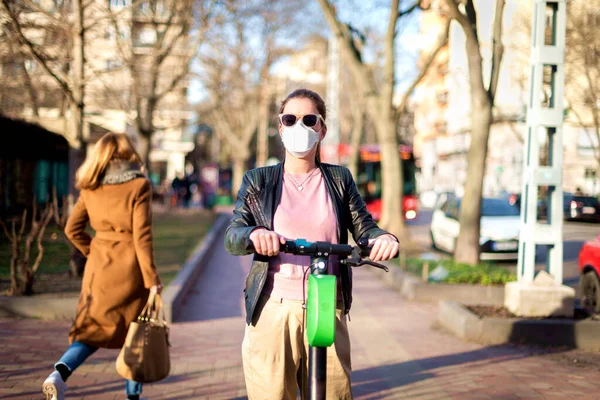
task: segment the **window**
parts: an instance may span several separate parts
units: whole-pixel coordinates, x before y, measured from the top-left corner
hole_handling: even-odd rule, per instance
[[[137,37],[135,42],[137,47],[138,46],[147,46],[149,47],[153,45],[156,41],[157,37],[156,32],[154,29],[148,28],[143,28],[137,33]]]
[[[71,9],[71,1],[69,0],[53,0],[53,9],[56,10],[63,10],[70,11]]]
[[[114,10],[116,10],[124,8],[128,6],[129,0],[109,0],[109,9]]]
[[[598,139],[596,135],[588,128],[584,127],[580,127],[579,129],[577,145],[577,152],[579,156],[590,157],[594,157],[594,149],[598,149]]]
[[[115,30],[114,26],[108,26],[106,29],[104,38],[106,39],[104,40],[111,40],[115,39],[116,35],[115,34]]]
[[[28,59],[24,61],[24,64],[25,68],[28,72],[32,72],[36,70],[36,61],[32,59]]]
[[[586,168],[585,171],[585,176],[584,174],[585,179],[595,179],[596,177],[596,170],[592,168]]]
[[[106,62],[106,70],[109,71],[121,68],[122,67],[122,63],[121,60],[111,59],[107,59]]]

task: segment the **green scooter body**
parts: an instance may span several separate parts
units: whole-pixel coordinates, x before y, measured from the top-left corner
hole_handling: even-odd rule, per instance
[[[307,314],[307,337],[309,345],[315,347],[329,347],[335,342],[335,331],[337,291],[336,278],[334,275],[315,275],[311,274],[308,279]]]

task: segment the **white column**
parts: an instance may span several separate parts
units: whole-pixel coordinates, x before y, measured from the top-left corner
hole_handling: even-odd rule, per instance
[[[525,137],[522,199],[521,200],[521,233],[518,266],[518,277],[521,282],[530,282],[534,279],[536,245],[548,245],[548,272],[553,275],[557,283],[562,284],[562,265],[563,243],[562,239],[563,211],[562,173],[563,155],[562,123],[563,119],[564,65],[566,10],[565,0],[535,0],[532,21],[533,26],[530,77],[530,90]],[[537,220],[537,204],[540,185],[549,187],[547,201],[549,205],[546,225]],[[548,165],[539,166],[540,152],[546,144],[548,148]]]

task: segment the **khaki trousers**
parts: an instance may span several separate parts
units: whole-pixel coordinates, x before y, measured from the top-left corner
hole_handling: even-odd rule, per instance
[[[296,399],[298,388],[302,389],[304,394],[308,395],[308,343],[302,328],[303,320],[302,301],[274,298],[262,295],[256,308],[255,325],[247,325],[242,346],[243,364],[248,400],[291,400]],[[336,312],[336,330],[335,343],[327,349],[327,366],[326,399],[352,399],[350,378],[351,370],[350,344],[345,314],[339,308]]]

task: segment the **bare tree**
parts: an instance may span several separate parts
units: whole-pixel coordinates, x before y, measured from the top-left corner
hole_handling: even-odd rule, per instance
[[[30,223],[27,219],[28,213],[25,209],[20,220],[20,225],[17,225],[18,218],[13,218],[10,224],[10,230],[4,222],[0,220],[0,224],[3,228],[5,234],[11,243],[12,253],[10,266],[11,284],[10,295],[31,295],[33,292],[34,277],[39,267],[43,257],[44,249],[42,241],[44,236],[45,230],[53,215],[53,209],[51,203],[46,207],[38,218],[36,202],[34,198],[31,221]],[[35,260],[31,263],[31,258],[32,246],[35,244],[37,248],[37,254]]]
[[[259,66],[261,72],[258,78],[254,78],[251,73],[256,67],[253,63],[253,57],[249,52],[245,27],[249,17],[242,9],[238,9],[233,2],[227,2],[227,9],[231,20],[223,20],[218,35],[213,36],[211,43],[214,50],[202,58],[203,63],[208,79],[205,84],[210,94],[211,102],[209,117],[219,138],[226,143],[229,148],[233,166],[233,174],[232,195],[236,192],[241,184],[241,180],[246,168],[246,164],[251,155],[250,143],[254,136],[259,125],[260,117],[264,117],[260,104],[265,92],[261,89],[260,80],[265,78],[263,73],[271,66]],[[231,26],[233,34],[228,36],[227,29]]]
[[[74,154],[75,168],[85,157],[85,146],[83,133],[84,113],[85,71],[85,32],[84,19],[86,4],[81,0],[75,0],[63,3],[61,7],[55,11],[45,9],[34,1],[13,2],[9,0],[2,0],[2,11],[10,23],[13,37],[18,39],[22,51],[26,51],[54,81],[69,101],[71,112],[71,128],[66,136],[71,146],[77,150]],[[46,30],[50,32],[63,31],[65,42],[47,43],[39,41],[40,31]],[[71,52],[68,61],[57,59],[58,56],[65,56],[60,46],[66,44]],[[68,75],[64,70],[65,62],[71,66]],[[43,19],[44,24],[38,24],[36,19]]]
[[[23,113],[29,108],[33,117],[39,117],[39,113],[40,95],[39,86],[34,83],[31,72],[33,61],[29,59],[26,51],[22,51],[18,42],[17,33],[11,23],[3,23],[0,32],[0,42],[4,43],[4,46],[0,47],[0,60],[2,60],[2,68],[3,72],[0,76],[0,90],[2,113],[11,117],[16,118],[22,117]]]
[[[419,72],[402,96],[398,105],[394,106],[393,101],[396,81],[395,70],[396,55],[394,46],[397,34],[398,19],[421,7],[421,1],[417,0],[409,7],[403,11],[400,10],[400,0],[391,0],[390,12],[383,44],[383,63],[381,67],[381,79],[376,79],[373,68],[363,61],[361,51],[356,47],[351,26],[341,22],[331,1],[318,0],[330,28],[339,41],[343,57],[352,74],[366,105],[366,113],[374,125],[380,147],[383,184],[381,225],[396,235],[404,242],[408,242],[408,234],[404,223],[402,207],[403,187],[402,178],[403,174],[398,147],[399,143],[397,129],[399,119],[406,110],[409,96],[423,78],[441,48],[447,43],[448,25],[443,30],[438,43],[429,56],[420,67]]]
[[[465,43],[468,61],[471,99],[471,142],[467,157],[468,167],[463,200],[459,219],[460,230],[454,255],[456,261],[473,265],[479,262],[480,219],[482,194],[488,148],[488,141],[493,118],[492,112],[496,93],[503,50],[501,41],[504,0],[496,0],[492,42],[492,62],[489,82],[486,88],[484,81],[484,72],[482,67],[481,44],[479,40],[477,29],[477,14],[473,0],[466,0],[462,6],[458,0],[446,0],[452,19],[459,23],[465,33],[466,39]]]
[[[148,166],[152,137],[157,129],[157,110],[168,112],[174,111],[174,115],[161,122],[161,129],[175,128],[173,121],[180,127],[185,124],[184,119],[175,115],[187,104],[185,91],[192,61],[196,56],[213,23],[213,11],[216,0],[136,0],[126,9],[108,10],[114,28],[117,47],[124,63],[130,73],[132,98],[134,106],[136,127],[140,135],[141,154]]]
[[[592,146],[595,157],[598,163],[597,176],[600,176],[600,150],[597,145],[600,141],[600,14],[597,7],[589,2],[578,0],[568,2],[568,13],[566,37],[565,68],[565,82],[567,97],[569,104],[569,111],[574,117],[576,123],[584,129]]]
[[[254,153],[250,147],[257,131],[257,166],[265,165],[268,155],[268,132],[273,126],[274,121],[270,113],[274,94],[271,73],[272,66],[284,56],[290,54],[291,48],[281,43],[294,32],[292,21],[302,15],[301,9],[306,6],[300,1],[292,2],[280,0],[238,2],[225,0],[219,27],[211,36],[211,49],[201,56],[204,73],[204,85],[210,97],[210,106],[209,119],[215,128],[215,132],[231,150],[230,155],[233,166],[233,176],[232,193],[236,193],[240,185],[249,160]],[[291,9],[296,11],[293,13],[286,12]]]

